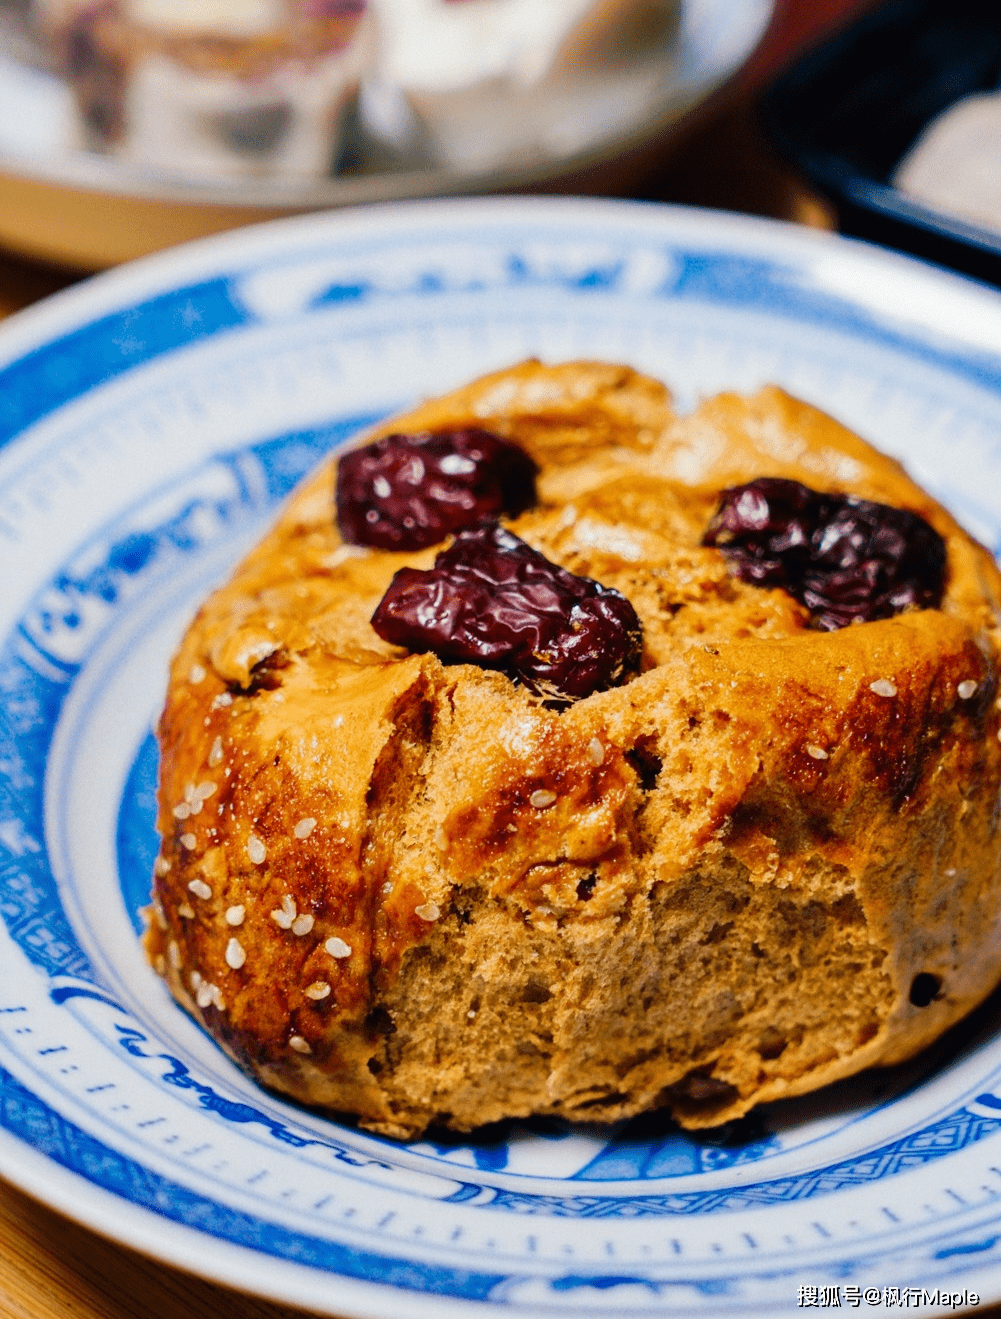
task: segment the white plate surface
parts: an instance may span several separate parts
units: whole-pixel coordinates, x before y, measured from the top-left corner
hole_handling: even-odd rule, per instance
[[[369,1317],[535,1315],[556,1318],[781,1314],[815,1295],[831,1304],[895,1289],[924,1315],[948,1311],[939,1289],[1001,1300],[1001,1041],[996,1000],[914,1064],[762,1110],[718,1134],[687,1135],[655,1117],[610,1132],[531,1122],[470,1139],[402,1147],[294,1107],[255,1088],[169,999],[142,957],[135,934],[153,857],[154,720],[171,649],[197,602],[261,531],[292,484],[324,454],[373,419],[523,357],[620,359],[669,382],[682,408],[717,390],[780,382],[896,455],[988,545],[1001,543],[1001,295],[863,245],[767,222],[627,203],[496,201],[414,205],[296,220],[207,241],[107,274],[5,324],[0,342],[0,1170],[35,1195],[115,1238],[198,1273],[326,1313]]]

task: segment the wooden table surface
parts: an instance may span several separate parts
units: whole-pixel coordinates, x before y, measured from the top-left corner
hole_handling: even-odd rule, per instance
[[[0,1319],[292,1319],[303,1312],[237,1293],[143,1258],[61,1217],[0,1180]],[[632,192],[673,201],[745,211],[828,228],[836,227],[836,216],[771,154],[754,124],[754,101],[764,83],[799,52],[871,5],[872,0],[778,0],[775,19],[762,45],[739,80],[696,114],[690,127]],[[0,250],[0,319],[80,279],[83,272],[52,267]],[[981,1307],[973,1312],[985,1319],[1001,1319],[1001,1306]]]

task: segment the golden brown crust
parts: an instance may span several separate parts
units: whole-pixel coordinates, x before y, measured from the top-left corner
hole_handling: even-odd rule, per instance
[[[631,682],[554,713],[497,673],[403,652],[379,640],[367,621],[397,567],[430,565],[436,549],[406,555],[341,546],[333,521],[329,465],[302,486],[270,534],[201,610],[175,659],[160,731],[163,758],[156,912],[147,947],[173,990],[245,1067],[295,1098],[355,1113],[373,1130],[411,1137],[432,1121],[460,1128],[531,1112],[610,1121],[665,1102],[685,1125],[707,1125],[922,1048],[994,988],[1001,891],[996,806],[1001,778],[996,682],[1000,580],[992,559],[898,467],[825,415],[771,387],[748,399],[726,394],[677,419],[663,387],[620,366],[528,363],[486,378],[383,426],[377,433],[479,424],[519,440],[540,465],[540,504],[511,525],[551,559],[626,593],[645,624],[643,672]],[[782,591],[753,589],[728,575],[721,553],[698,544],[721,487],[772,474],[916,510],[947,539],[948,577],[943,607],[825,634],[809,630],[804,610]],[[911,1003],[913,981],[922,973],[942,986],[926,1006]]]

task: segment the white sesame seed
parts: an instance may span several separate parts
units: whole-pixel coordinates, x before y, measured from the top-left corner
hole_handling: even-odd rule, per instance
[[[309,914],[304,914],[297,917],[292,924],[291,928],[293,934],[299,937],[305,936],[312,930],[314,923],[314,917]]]
[[[195,788],[194,795],[197,800],[203,802],[212,797],[217,791],[217,784],[213,781],[204,781]]]
[[[217,985],[213,984],[210,987],[212,995],[212,999],[215,1006],[220,1012],[224,1010],[225,1004],[220,990]]]
[[[167,953],[170,964],[174,969],[178,969],[182,964],[180,949],[176,941],[172,940],[168,943]]]
[[[196,1004],[201,1009],[205,1009],[212,1003],[213,999],[212,986],[207,983],[203,983],[198,988],[196,994]]]
[[[334,568],[352,559],[369,557],[373,551],[368,547],[342,544],[324,559],[324,566]]]
[[[882,697],[889,698],[894,697],[897,693],[897,689],[894,683],[887,679],[878,679],[869,684],[870,690],[875,694]]]
[[[156,876],[163,877],[168,874],[171,868],[171,862],[159,855],[154,864],[154,872]]]
[[[327,939],[324,945],[325,951],[336,959],[344,959],[351,956],[352,948],[341,938],[334,936]]]
[[[321,1001],[330,995],[331,991],[331,987],[328,982],[316,981],[307,986],[304,992],[305,996],[314,1001]]]
[[[340,728],[344,723],[344,715],[340,714],[336,716],[333,722],[333,728]]]
[[[217,736],[214,741],[210,750],[208,758],[208,763],[210,767],[214,767],[218,766],[223,757],[222,741],[221,736]]]
[[[289,1043],[290,1048],[301,1054],[312,1054],[311,1048],[307,1041],[299,1035],[295,1035],[290,1038]]]
[[[242,925],[245,917],[245,908],[243,904],[230,906],[225,913],[225,920],[228,925],[235,927]]]
[[[215,697],[210,708],[213,710],[230,706],[233,704],[233,696],[228,692],[222,692]]]
[[[157,954],[154,959],[154,968],[156,972],[161,978],[165,976],[166,970],[166,963],[164,958],[161,954]]]
[[[180,820],[187,819],[191,813],[191,807],[186,803],[182,802],[175,806],[172,810],[174,817]]]
[[[178,908],[178,914],[185,919],[193,919],[195,915],[194,911],[188,903],[181,903]]]
[[[158,899],[154,899],[151,905],[156,922],[161,930],[166,931],[168,927],[166,916],[162,905]]]
[[[197,878],[190,881],[187,887],[194,895],[205,900],[212,898],[212,889],[207,883]]]
[[[296,904],[289,894],[285,894],[282,899],[281,908],[271,911],[271,917],[282,929],[290,929],[296,917]]]
[[[593,737],[588,744],[587,750],[589,758],[595,766],[599,766],[603,763],[605,756],[605,747],[598,737]]]
[[[427,903],[414,908],[415,914],[422,920],[430,923],[439,919],[441,913],[438,905],[432,902]]]
[[[246,960],[246,954],[244,949],[238,940],[234,937],[229,939],[225,952],[225,960],[228,966],[235,970],[241,968],[244,964]]]
[[[203,802],[200,798],[194,797],[188,805],[188,808],[190,815],[195,815],[200,814],[203,806]]]
[[[247,852],[250,859],[253,863],[259,865],[265,861],[267,854],[267,850],[265,845],[262,840],[252,833],[248,839],[246,847]]]
[[[194,850],[197,844],[197,839],[195,835],[191,833],[185,833],[180,836],[179,841],[184,848],[189,851]]]
[[[537,809],[545,809],[554,804],[558,796],[553,791],[540,789],[533,792],[529,799],[532,806]]]
[[[201,664],[193,664],[189,672],[189,682],[195,685],[200,684],[206,678],[206,670]]]
[[[815,744],[807,744],[806,749],[808,755],[812,758],[818,760],[824,760],[828,759],[828,752],[821,747]]]
[[[315,828],[317,823],[316,819],[312,817],[305,817],[297,822],[293,830],[294,836],[298,839],[303,839],[308,838]]]
[[[477,1013],[475,1009],[469,1009],[466,1014],[467,1018],[471,1020],[476,1018]]]
[[[196,969],[191,971],[189,978],[189,983],[192,991],[196,991],[202,983],[202,977],[200,972]]]
[[[956,868],[950,867],[944,871],[945,876],[951,878],[956,876],[957,872]]]
[[[960,698],[965,701],[971,699],[975,694],[979,684],[974,680],[964,680],[957,685],[957,693]]]

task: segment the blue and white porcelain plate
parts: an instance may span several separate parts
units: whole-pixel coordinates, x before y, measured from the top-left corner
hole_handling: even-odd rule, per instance
[[[406,206],[291,221],[213,239],[103,276],[5,324],[0,346],[0,1171],[33,1194],[114,1238],[195,1272],[329,1315],[395,1317],[511,1315],[574,1319],[774,1315],[805,1307],[905,1305],[929,1315],[1001,1296],[1001,999],[996,998],[914,1063],[764,1109],[719,1131],[686,1134],[656,1115],[611,1130],[527,1122],[441,1143],[394,1144],[285,1103],[247,1080],[172,1001],[145,962],[137,940],[154,854],[155,720],[171,650],[200,599],[262,531],[289,490],[321,457],[375,419],[525,356],[622,360],[667,381],[683,409],[708,393],[778,381],[896,455],[987,544],[1001,546],[1001,295],[847,240],[760,221],[636,204],[495,200]]]

